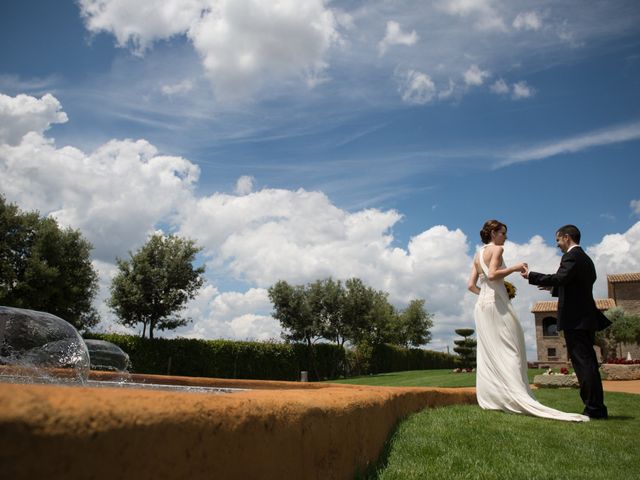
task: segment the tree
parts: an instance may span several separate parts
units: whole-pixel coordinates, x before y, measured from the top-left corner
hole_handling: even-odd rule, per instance
[[[80,330],[88,329],[99,322],[99,317],[92,303],[98,289],[98,276],[92,265],[90,255],[92,246],[82,235],[79,230],[61,229],[53,218],[40,217],[38,212],[22,213],[16,205],[6,203],[4,197],[0,194],[0,303],[4,305],[44,311],[63,318]]]
[[[615,307],[606,311],[605,314],[612,323],[610,327],[597,333],[596,342],[601,348],[603,357],[606,359],[614,358],[618,356],[622,356],[623,352],[618,351],[621,343],[640,343],[640,316],[629,314],[621,307]]]
[[[375,292],[372,288],[367,286],[358,278],[350,278],[345,283],[345,291],[343,299],[342,318],[342,322],[344,338],[355,345],[359,344],[366,338],[367,330],[371,317],[371,312],[374,307],[374,296]]]
[[[463,337],[463,340],[455,340],[454,342],[458,347],[454,347],[454,351],[459,354],[461,358],[462,366],[466,368],[470,368],[475,367],[476,353],[476,347],[477,343],[475,339],[469,338],[474,334],[474,329],[456,329],[455,333]]]
[[[313,322],[318,325],[321,336],[339,345],[343,346],[346,340],[348,334],[348,330],[343,320],[343,315],[344,297],[345,293],[341,282],[330,279],[318,280],[307,285],[305,292],[308,301],[310,312],[313,318]]]
[[[386,343],[396,343],[396,331],[395,326],[397,322],[397,314],[395,308],[388,302],[388,293],[381,291],[376,291],[371,288],[370,293],[372,296],[372,306],[365,318],[364,330],[359,335],[368,343],[374,346]]]
[[[427,312],[424,308],[425,300],[421,299],[415,299],[410,302],[409,306],[398,315],[398,327],[397,342],[407,348],[410,346],[416,347],[427,344],[431,339],[431,334],[429,329],[433,327],[432,315]]]
[[[135,254],[129,253],[129,260],[117,259],[118,273],[114,278],[110,288],[111,296],[107,303],[123,325],[134,326],[141,323],[143,327],[142,334],[144,338],[148,326],[150,338],[154,338],[154,330],[171,330],[188,323],[189,319],[181,318],[178,314],[195,295],[204,282],[204,266],[194,268],[193,263],[197,254],[201,249],[191,240],[172,235],[154,234]]]
[[[322,337],[323,329],[317,316],[312,315],[311,307],[309,303],[308,293],[306,287],[302,285],[293,286],[284,281],[279,281],[268,289],[268,295],[273,305],[274,309],[272,316],[279,321],[282,327],[286,331],[283,335],[285,339],[298,342],[303,342],[310,346]]]

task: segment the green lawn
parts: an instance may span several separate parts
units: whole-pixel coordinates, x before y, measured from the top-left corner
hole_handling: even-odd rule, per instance
[[[399,424],[390,437],[378,462],[358,479],[558,479],[595,479],[640,478],[640,395],[613,393],[604,393],[611,419],[579,424],[483,410],[476,406],[454,406],[426,410],[411,416]],[[341,383],[398,386],[473,386],[476,375],[436,371],[394,373],[346,380]],[[542,403],[565,411],[579,412],[583,409],[577,389],[538,389],[534,394]],[[531,370],[531,377],[540,371]]]
[[[464,387],[475,386],[475,372],[467,373],[455,373],[451,370],[425,370],[421,371],[417,371],[395,372],[370,376],[356,377],[340,380],[334,380],[330,383],[341,383],[361,385],[384,386],[430,387]],[[543,370],[535,369],[529,369],[528,374],[531,383],[534,376],[543,372]]]

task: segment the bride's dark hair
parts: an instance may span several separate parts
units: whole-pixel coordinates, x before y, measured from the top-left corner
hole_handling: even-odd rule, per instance
[[[481,239],[484,244],[488,244],[491,240],[491,233],[498,230],[503,227],[507,230],[507,226],[503,223],[497,220],[493,219],[485,222],[484,226],[480,232]]]

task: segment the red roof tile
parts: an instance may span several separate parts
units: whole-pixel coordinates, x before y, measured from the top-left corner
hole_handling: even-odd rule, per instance
[[[640,271],[635,273],[631,273],[611,274],[607,275],[607,279],[609,283],[637,282],[640,281]]]
[[[557,311],[557,301],[537,301],[534,305],[531,311],[532,313],[555,312]],[[602,310],[606,310],[615,307],[615,301],[609,298],[607,299],[596,299],[596,305],[598,309]]]

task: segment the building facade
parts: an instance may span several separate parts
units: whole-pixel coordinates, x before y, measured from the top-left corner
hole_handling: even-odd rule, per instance
[[[557,328],[557,301],[539,301],[532,308],[535,320],[538,363],[541,367],[558,367],[570,365],[564,338]],[[602,311],[618,306],[623,308],[627,313],[640,314],[640,273],[626,273],[622,274],[612,274],[607,276],[609,299],[596,299],[596,306]],[[640,358],[640,346],[636,344],[622,344],[618,346],[619,350],[618,355],[622,357],[629,355],[633,358]],[[599,347],[595,347],[598,355],[600,359]]]
[[[536,336],[538,363],[540,367],[562,367],[570,365],[565,341],[562,333],[558,331],[557,322],[557,301],[540,301],[535,304],[532,310],[535,318]],[[601,311],[605,311],[615,306],[615,302],[611,299],[596,299],[596,305]],[[595,348],[600,361],[600,355],[599,348]]]

